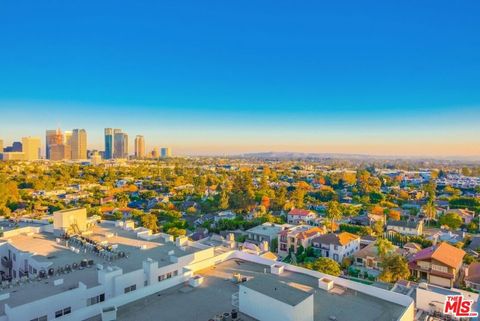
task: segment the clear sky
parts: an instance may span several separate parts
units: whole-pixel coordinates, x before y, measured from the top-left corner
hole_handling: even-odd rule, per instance
[[[169,146],[178,154],[214,154],[269,151],[333,152],[396,155],[480,155],[480,1],[474,1],[180,1],[64,1],[2,0],[0,4],[0,137],[7,143],[27,135],[44,136],[45,129],[59,126],[63,129],[85,128],[89,135],[89,148],[103,148],[103,127],[123,128],[130,136],[132,146],[134,135],[144,134],[148,147]]]

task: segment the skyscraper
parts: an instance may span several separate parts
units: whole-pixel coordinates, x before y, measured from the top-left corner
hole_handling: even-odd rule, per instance
[[[135,157],[138,159],[144,158],[145,156],[145,141],[143,136],[139,135],[137,135],[135,139]]]
[[[46,130],[46,138],[45,151],[46,159],[50,159],[50,150],[52,145],[59,145],[63,144],[63,135],[60,129],[59,128],[55,130]]]
[[[87,135],[85,130],[83,129],[75,129],[72,131],[71,146],[71,155],[72,155],[71,159],[74,160],[83,160],[87,159]]]
[[[161,157],[164,158],[170,157],[172,156],[171,149],[167,147],[162,147],[161,150]]]
[[[22,147],[24,155],[24,159],[28,161],[37,160],[40,158],[40,145],[41,147],[40,138],[38,137],[23,137],[22,140]]]
[[[3,153],[3,140],[0,139],[0,153]]]
[[[72,132],[73,131],[65,131],[64,134],[64,144],[70,146],[71,146]]]
[[[107,159],[112,159],[113,157],[113,129],[111,128],[105,128],[104,132],[105,138],[105,145],[104,158]]]
[[[124,133],[123,136],[124,134],[123,141],[123,158],[128,158],[129,145],[128,142],[128,134]]]
[[[50,153],[50,160],[58,161],[59,160],[67,160],[71,159],[71,147],[70,145],[62,144],[53,144],[55,145],[51,145],[49,149]]]
[[[124,134],[121,129],[114,129],[114,146],[113,157],[116,158],[128,158],[128,136],[125,132]]]

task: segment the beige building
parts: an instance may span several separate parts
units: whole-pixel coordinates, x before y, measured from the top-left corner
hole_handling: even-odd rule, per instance
[[[65,131],[64,134],[64,142],[62,142],[66,145],[71,146],[72,135],[72,131]]]
[[[40,138],[38,137],[23,137],[22,140],[22,150],[24,154],[24,160],[31,161],[40,159],[40,145],[41,147]]]
[[[91,164],[94,165],[98,165],[102,163],[102,158],[99,152],[97,151],[95,151],[91,156]]]
[[[22,152],[4,152],[3,155],[3,160],[7,161],[10,160],[24,160],[24,153]]]
[[[72,133],[71,142],[71,151],[72,157],[70,157],[74,160],[83,160],[87,159],[87,135],[85,130],[83,129],[74,129]]]
[[[67,160],[71,159],[71,147],[68,145],[63,144],[59,144],[57,145],[51,145],[50,148],[50,159],[56,161],[63,160]]]
[[[85,208],[75,208],[71,209],[67,209],[54,212],[54,229],[55,233],[59,235],[64,233],[75,234],[79,234],[87,230],[87,212]]]
[[[145,156],[145,143],[144,136],[138,135],[137,135],[135,139],[135,157],[138,159],[144,158]]]

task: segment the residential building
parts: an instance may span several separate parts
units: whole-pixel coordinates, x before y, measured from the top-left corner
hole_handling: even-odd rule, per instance
[[[479,307],[478,303],[479,294],[455,288],[447,289],[443,287],[440,287],[425,283],[421,283],[416,287],[414,295],[417,312],[415,320],[467,320],[474,320],[478,318],[458,318],[445,315],[444,311],[446,299],[447,296],[463,296],[463,300],[471,300],[473,303],[471,312],[478,312]]]
[[[326,233],[326,230],[319,227],[314,227],[306,225],[298,225],[288,229],[283,230],[279,234],[278,250],[277,250],[279,257],[286,257],[292,250],[295,254],[300,246],[301,246],[305,249],[311,245],[313,239],[318,236]]]
[[[413,276],[428,283],[445,287],[453,287],[454,283],[458,277],[465,253],[464,251],[445,242],[442,242],[418,252],[409,259],[409,268]]]
[[[59,128],[55,130],[46,130],[45,151],[46,159],[51,159],[50,153],[50,149],[52,145],[60,145],[64,143],[64,138],[62,133],[60,129]]]
[[[86,160],[87,158],[87,134],[85,130],[83,129],[75,129],[72,131],[71,146],[71,155],[72,160]]]
[[[151,153],[151,157],[155,159],[159,157],[159,152],[157,147],[154,147]]]
[[[419,236],[423,234],[423,228],[424,224],[423,220],[415,220],[417,221],[409,220],[408,221],[402,220],[388,220],[387,223],[386,230],[387,228],[387,233],[390,232],[394,232],[399,233],[405,235],[410,235]]]
[[[171,148],[167,147],[162,147],[161,150],[161,157],[163,158],[167,158],[172,156],[172,153]]]
[[[22,150],[24,154],[24,160],[31,161],[40,159],[40,145],[41,147],[40,138],[38,137],[23,137],[22,140]]]
[[[286,224],[282,224],[268,223],[269,222],[259,225],[247,230],[247,241],[252,243],[259,244],[264,241],[268,242],[268,243],[271,248],[272,241],[276,239],[278,240],[278,236],[280,232],[284,230],[292,227],[292,225]]]
[[[480,290],[480,262],[472,262],[465,271],[464,280],[466,287],[476,290]]]
[[[287,221],[289,224],[293,224],[297,225],[302,224],[309,224],[316,218],[316,214],[312,211],[304,209],[297,209],[293,208],[295,209],[290,210],[287,215]]]
[[[453,213],[458,215],[461,217],[464,224],[468,224],[471,223],[475,216],[475,212],[466,208],[464,209],[451,209],[446,212],[446,214],[451,213]]]
[[[378,253],[378,247],[376,242],[372,242],[365,247],[361,249],[357,252],[353,254],[354,262],[355,265],[358,266],[373,270],[380,270],[382,269],[381,265],[382,259]],[[402,255],[406,254],[406,252],[395,246],[394,249],[395,253]]]
[[[344,258],[351,256],[355,253],[360,250],[360,236],[346,232],[342,232],[338,234],[332,233],[325,234],[315,237],[311,242],[315,252],[320,256],[330,258],[340,263],[342,262]]]
[[[46,320],[156,320],[160,314],[163,321],[188,320],[209,320],[221,311],[224,318],[232,311],[232,318],[249,321],[255,318],[266,321],[340,320],[370,321],[375,320],[414,321],[414,301],[408,296],[299,267],[235,249],[230,238],[205,239],[198,242],[189,241],[186,237],[179,237],[174,241],[172,236],[160,233],[156,234],[144,228],[136,228],[132,221],[109,222],[87,217],[85,208],[55,212],[53,225],[31,225],[24,223],[19,227],[4,229],[0,244],[1,265],[0,270],[5,277],[0,290],[0,319],[5,321]],[[180,306],[178,302],[189,302]]]
[[[104,158],[107,159],[112,159],[113,157],[113,147],[114,149],[113,140],[113,129],[111,128],[105,128],[104,132],[105,144]]]
[[[145,156],[145,143],[144,136],[138,135],[137,135],[135,139],[135,158],[140,159],[144,158]]]

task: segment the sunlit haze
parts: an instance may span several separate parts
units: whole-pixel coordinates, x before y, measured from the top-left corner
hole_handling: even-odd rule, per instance
[[[103,150],[103,130],[107,127],[123,129],[129,136],[131,153],[135,135],[144,135],[147,149],[169,145],[177,155],[232,155],[241,153],[273,151],[362,154],[397,156],[480,156],[480,53],[478,2],[453,3],[444,1],[394,4],[378,3],[321,4],[317,2],[292,3],[272,2],[218,2],[207,5],[203,2],[149,1],[122,6],[115,1],[83,1],[79,4],[62,1],[3,1],[0,7],[0,137],[6,146],[26,135],[44,138],[46,129],[62,129],[85,128],[88,134],[88,148]]]

